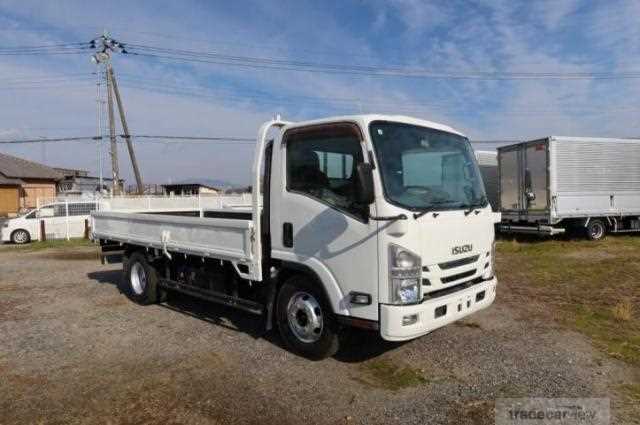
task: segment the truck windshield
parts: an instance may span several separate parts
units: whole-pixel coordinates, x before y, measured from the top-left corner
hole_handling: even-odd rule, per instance
[[[471,146],[466,138],[458,135],[425,127],[386,121],[373,121],[370,126],[370,132],[381,174],[385,196],[390,203],[414,210],[432,210],[459,209],[485,206],[487,202],[483,185]]]

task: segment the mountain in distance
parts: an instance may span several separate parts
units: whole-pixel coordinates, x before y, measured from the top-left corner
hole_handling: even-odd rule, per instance
[[[235,184],[224,180],[205,178],[188,178],[179,181],[170,183],[171,184],[195,184],[197,183],[216,188],[220,189],[225,191],[239,186]]]

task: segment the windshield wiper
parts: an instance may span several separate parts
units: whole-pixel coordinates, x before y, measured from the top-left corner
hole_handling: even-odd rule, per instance
[[[425,209],[425,210],[418,212],[414,213],[413,215],[414,219],[417,219],[432,211],[431,209]]]
[[[421,217],[430,212],[434,211],[434,208],[427,208],[419,212],[413,214],[415,220]],[[437,201],[431,202],[432,207],[433,206],[440,205],[450,203],[456,201],[448,200],[439,200]],[[434,217],[438,217],[436,216],[440,214],[434,212]]]
[[[481,208],[486,206],[488,202],[487,197],[484,195],[479,198],[479,199],[472,201],[472,203],[467,206],[468,209],[464,211],[465,215],[466,216],[467,216],[472,212],[478,208]],[[476,214],[478,213],[477,211]]]

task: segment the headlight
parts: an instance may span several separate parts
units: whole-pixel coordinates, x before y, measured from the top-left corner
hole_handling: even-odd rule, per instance
[[[390,302],[394,304],[407,304],[420,302],[421,296],[421,258],[417,255],[397,245],[391,244],[389,247],[389,269],[390,291]]]

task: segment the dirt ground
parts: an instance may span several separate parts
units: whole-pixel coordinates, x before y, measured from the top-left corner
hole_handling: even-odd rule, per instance
[[[51,423],[186,423],[190,424],[209,423],[324,423],[494,424],[494,399],[501,397],[610,397],[614,423],[633,423],[639,415],[638,406],[617,390],[627,385],[637,385],[637,369],[594,348],[587,337],[556,324],[551,315],[530,315],[521,306],[528,301],[512,294],[507,264],[501,264],[499,298],[490,309],[419,339],[401,344],[385,343],[374,334],[362,332],[351,335],[348,347],[334,358],[314,363],[285,351],[276,333],[264,334],[261,320],[230,309],[175,295],[166,304],[143,307],[132,303],[119,291],[120,265],[99,265],[94,247],[29,251],[0,247],[0,424]]]

